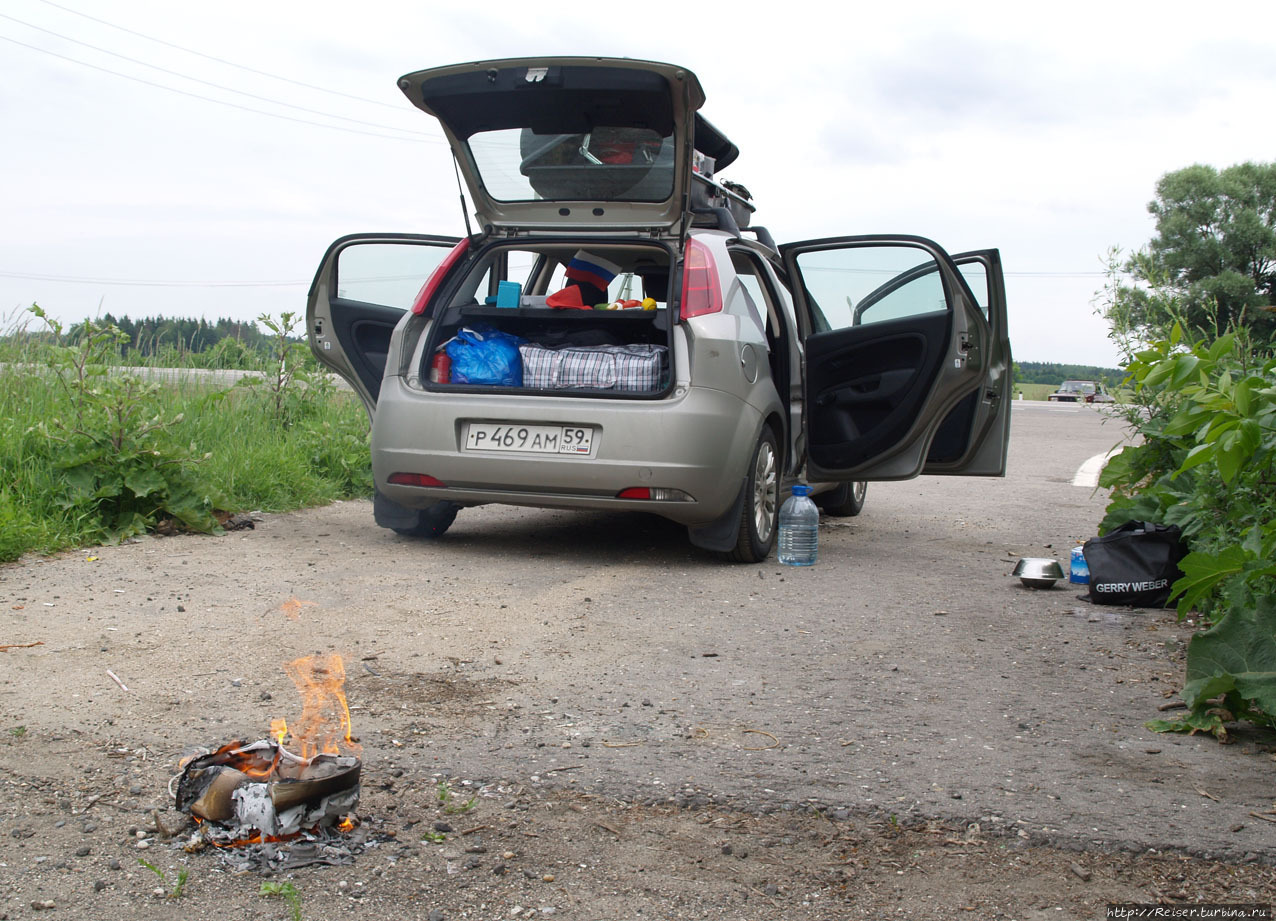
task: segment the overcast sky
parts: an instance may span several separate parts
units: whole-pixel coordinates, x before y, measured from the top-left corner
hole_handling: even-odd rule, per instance
[[[741,157],[721,175],[747,185],[759,206],[755,218],[781,242],[844,234],[903,232],[931,237],[951,252],[999,246],[1006,269],[1013,346],[1016,359],[1116,365],[1117,357],[1093,304],[1108,247],[1138,248],[1154,233],[1146,208],[1161,174],[1199,161],[1217,166],[1276,159],[1276,3],[1021,3],[767,4],[483,2],[240,2],[189,4],[143,0],[7,0],[0,18],[0,307],[10,325],[32,301],[67,323],[99,314],[254,318],[263,313],[304,312],[306,288],[328,243],[359,230],[461,234],[464,230],[452,168],[437,123],[407,103],[394,82],[405,72],[461,61],[542,54],[616,55],[669,61],[695,70],[708,94],[703,113],[740,147]]]

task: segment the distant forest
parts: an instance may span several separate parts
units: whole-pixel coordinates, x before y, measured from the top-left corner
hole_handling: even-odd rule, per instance
[[[93,321],[97,326],[114,325],[127,337],[121,346],[121,358],[148,364],[158,359],[184,359],[189,364],[212,367],[252,367],[270,353],[273,337],[252,321],[246,322],[222,318],[212,322],[202,319],[151,317],[135,320],[126,316],[116,317],[108,313]],[[1023,361],[1014,363],[1014,379],[1016,383],[1058,384],[1068,379],[1099,380],[1111,387],[1120,385],[1125,373],[1118,369],[1075,364]],[[77,333],[77,326],[67,331],[72,337]]]
[[[204,319],[149,317],[135,321],[127,316],[116,318],[108,312],[93,322],[99,326],[115,326],[129,339],[122,350],[125,356],[135,353],[145,358],[171,351],[201,353],[214,349],[223,339],[232,339],[250,351],[266,351],[269,346],[269,336],[254,322],[245,322],[222,318],[211,323]]]
[[[1110,387],[1119,386],[1126,374],[1118,369],[1082,365],[1047,362],[1014,362],[1014,379],[1016,383],[1032,383],[1057,385],[1065,380],[1093,380],[1102,381]]]

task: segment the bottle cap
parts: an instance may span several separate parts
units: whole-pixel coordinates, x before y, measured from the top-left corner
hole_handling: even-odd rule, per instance
[[[807,485],[794,485],[792,488],[792,494],[796,496],[809,496],[812,492],[812,488]]]

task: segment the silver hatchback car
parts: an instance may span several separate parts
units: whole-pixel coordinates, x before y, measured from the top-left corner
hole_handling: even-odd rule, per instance
[[[478,223],[463,237],[359,233],[331,245],[309,291],[308,330],[313,354],[353,385],[371,414],[376,521],[400,533],[432,538],[448,530],[460,509],[486,503],[655,513],[686,525],[693,544],[741,562],[762,562],[774,546],[779,505],[788,485],[809,482],[827,514],[857,514],[867,481],[905,479],[926,474],[1004,475],[1009,430],[1011,365],[1001,264],[996,249],[950,256],[933,241],[910,235],[850,236],[779,245],[752,219],[754,207],[745,188],[717,177],[739,155],[736,147],[698,112],[705,98],[695,74],[675,65],[626,59],[559,57],[485,61],[425,70],[399,79],[411,103],[439,120],[456,157]]]

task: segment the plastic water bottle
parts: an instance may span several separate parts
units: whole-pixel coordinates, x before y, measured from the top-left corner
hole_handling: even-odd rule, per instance
[[[1075,584],[1089,584],[1089,570],[1082,546],[1072,548],[1070,556],[1070,565],[1069,582]]]
[[[785,501],[779,513],[778,558],[781,564],[800,566],[810,566],[816,563],[818,552],[818,529],[819,511],[810,497],[811,487],[803,485],[795,485],[792,489],[792,496]]]

